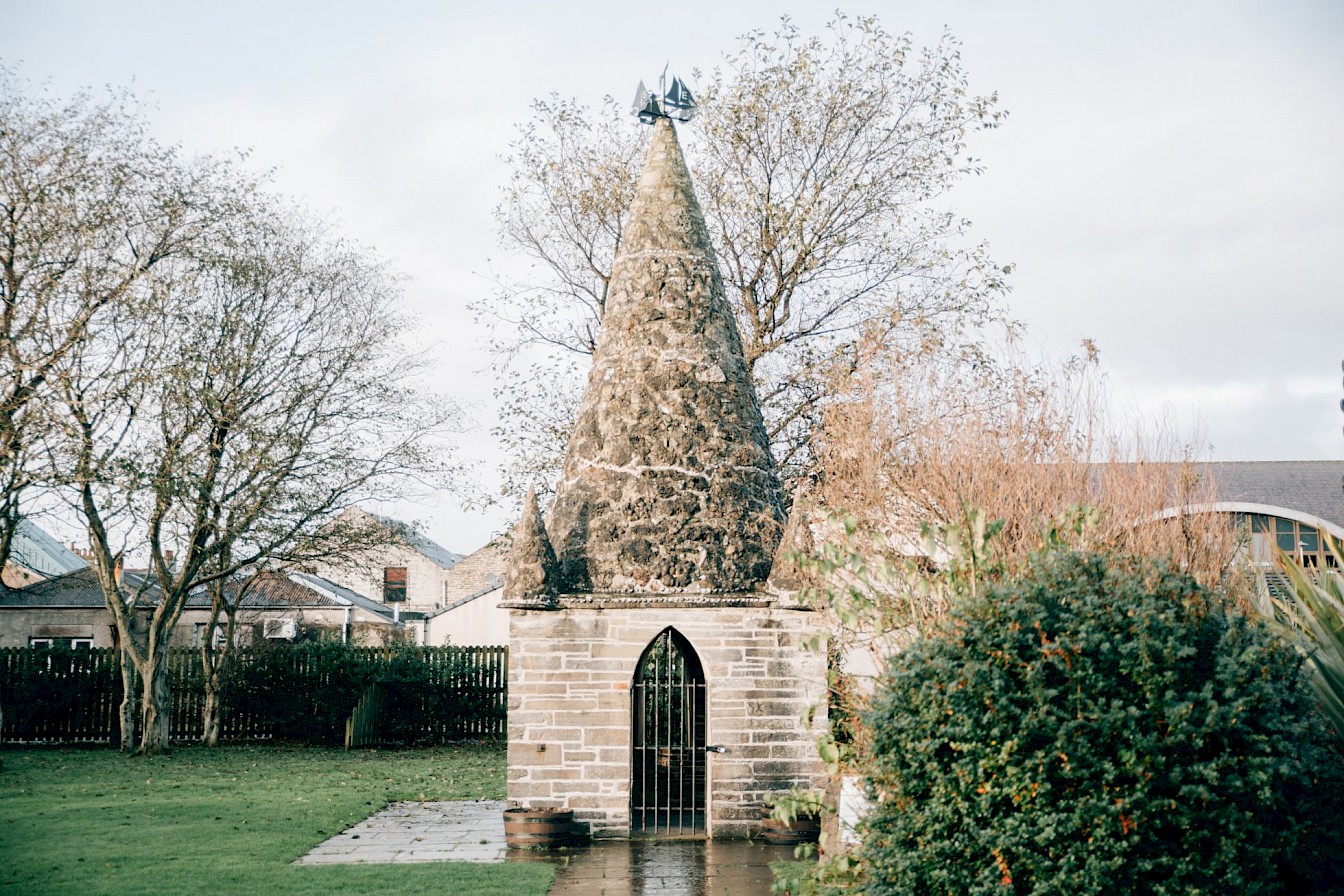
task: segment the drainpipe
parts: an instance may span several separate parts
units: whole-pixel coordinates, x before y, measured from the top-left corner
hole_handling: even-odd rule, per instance
[[[342,644],[348,643],[350,634],[352,615],[352,607],[347,605],[344,609],[345,611],[345,618],[342,631]]]

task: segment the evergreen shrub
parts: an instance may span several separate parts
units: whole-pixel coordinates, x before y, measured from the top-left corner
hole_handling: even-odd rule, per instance
[[[295,644],[263,644],[251,650],[246,660],[232,664],[224,693],[229,707],[254,719],[260,728],[270,731],[275,738],[313,743],[339,744],[343,740],[345,721],[367,687],[377,680],[385,665],[374,652],[337,641],[314,641]]]
[[[892,659],[869,712],[874,755],[869,783],[873,806],[859,855],[867,890],[871,894],[1251,894],[1312,891],[1295,856],[1338,807],[1313,802],[1313,781],[1338,771],[1338,754],[1324,746],[1322,727],[1293,651],[1179,573],[1145,563],[1091,555],[1060,553],[1038,558],[1025,576],[955,604],[943,626]]]

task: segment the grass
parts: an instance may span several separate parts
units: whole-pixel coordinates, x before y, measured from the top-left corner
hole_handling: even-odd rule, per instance
[[[543,896],[554,873],[549,865],[445,863],[417,865],[297,866],[289,863],[316,844],[396,800],[502,798],[504,791],[504,755],[500,747],[465,746],[411,751],[344,751],[318,748],[229,746],[209,750],[198,747],[179,748],[164,756],[132,759],[110,750],[49,749],[4,751],[0,780],[0,892],[32,894],[249,894],[470,894],[476,896]]]

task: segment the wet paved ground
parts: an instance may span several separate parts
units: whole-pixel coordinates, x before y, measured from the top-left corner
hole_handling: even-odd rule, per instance
[[[772,862],[792,859],[793,847],[768,845],[749,841],[623,841],[599,841],[572,852],[565,863],[559,865],[549,896],[768,896],[774,877],[768,865]]]
[[[556,864],[556,877],[549,896],[768,896],[773,878],[769,863],[793,858],[793,848],[746,841],[707,841],[675,840],[597,841],[588,846],[552,851],[507,850],[504,839],[501,801],[397,803],[315,847],[295,864],[388,863],[449,861],[491,862],[514,861],[541,861]]]

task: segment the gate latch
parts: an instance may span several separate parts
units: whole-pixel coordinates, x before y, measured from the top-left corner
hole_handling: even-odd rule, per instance
[[[719,745],[708,745],[704,748],[707,753],[717,753],[721,754],[729,752],[727,747]]]

